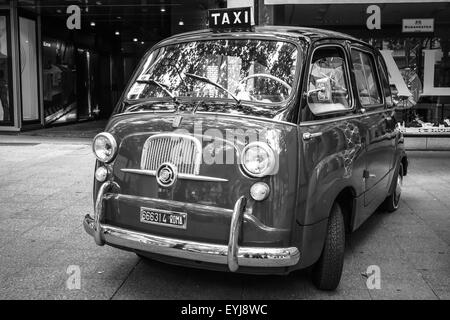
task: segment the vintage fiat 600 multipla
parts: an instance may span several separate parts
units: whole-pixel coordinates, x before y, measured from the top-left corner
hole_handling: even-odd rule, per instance
[[[84,219],[84,227],[98,245],[107,245],[135,252],[140,256],[179,265],[225,271],[260,274],[283,274],[310,267],[315,285],[320,289],[333,290],[338,286],[343,268],[345,235],[355,230],[380,207],[389,212],[397,210],[408,163],[401,133],[397,130],[387,68],[379,52],[367,44],[346,35],[317,29],[290,27],[252,27],[246,29],[239,25],[239,30],[207,30],[174,36],[159,43],[147,53],[133,76],[104,133],[99,134],[92,144],[97,159],[94,186],[95,212]]]

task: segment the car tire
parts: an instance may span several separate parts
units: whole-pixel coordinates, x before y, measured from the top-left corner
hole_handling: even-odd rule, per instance
[[[313,282],[318,289],[329,291],[335,290],[338,286],[341,278],[343,267],[345,248],[345,227],[343,214],[339,204],[335,203],[332,208],[328,223],[327,232],[324,247],[321,256],[312,269],[312,274]]]
[[[399,208],[400,199],[402,191],[403,184],[404,170],[402,162],[401,164],[400,162],[398,171],[394,181],[395,187],[394,185],[394,190],[391,195],[388,196],[383,204],[383,209],[388,212],[391,213],[395,211]]]

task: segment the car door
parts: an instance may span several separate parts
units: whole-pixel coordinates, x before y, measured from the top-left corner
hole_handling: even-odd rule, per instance
[[[366,134],[363,138],[366,150],[365,155],[366,168],[363,175],[365,192],[364,205],[373,209],[379,206],[386,196],[386,191],[388,187],[388,175],[391,169],[393,156],[392,147],[392,130],[390,122],[393,121],[386,108],[385,99],[380,83],[380,79],[377,70],[377,65],[373,51],[368,47],[358,44],[351,45],[351,56],[355,86],[357,91],[355,95],[359,111],[362,115],[361,120],[362,125],[366,128]]]
[[[300,215],[297,221],[302,225],[310,225],[327,218],[331,207],[337,195],[346,187],[355,187],[355,196],[362,195],[364,191],[361,183],[365,164],[362,158],[364,148],[360,137],[366,134],[360,122],[360,117],[355,113],[356,107],[350,75],[349,58],[346,41],[323,41],[312,49],[303,81],[303,96],[300,110],[301,112],[299,131],[299,138],[301,142],[300,155],[300,175],[299,179]]]
[[[386,122],[387,126],[386,129],[388,134],[389,142],[389,148],[391,156],[390,161],[391,164],[390,169],[391,174],[390,177],[392,177],[393,169],[395,169],[396,164],[397,136],[397,121],[395,117],[395,107],[391,91],[389,80],[389,75],[387,67],[385,63],[384,59],[380,53],[377,53],[378,58],[377,58],[379,74],[385,101],[386,107]]]

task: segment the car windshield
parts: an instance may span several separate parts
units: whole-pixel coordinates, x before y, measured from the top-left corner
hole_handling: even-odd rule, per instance
[[[292,94],[298,61],[298,51],[296,46],[288,42],[251,39],[218,39],[216,40],[181,43],[162,47],[151,52],[143,62],[130,88],[126,94],[127,102],[139,102],[159,98],[165,98],[169,102],[186,97],[216,100],[221,99],[229,99],[236,105],[247,102],[258,102],[269,108],[275,108]],[[161,99],[158,104],[143,104],[147,110],[153,107],[158,110],[164,110],[168,108],[161,108]]]

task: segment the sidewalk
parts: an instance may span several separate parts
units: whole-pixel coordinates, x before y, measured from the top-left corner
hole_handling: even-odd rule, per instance
[[[70,138],[82,138],[93,139],[96,135],[104,130],[107,124],[107,120],[99,120],[95,121],[87,121],[68,125],[64,125],[47,128],[38,130],[26,131],[19,135],[28,136],[53,137]]]
[[[74,124],[59,126],[36,130],[22,132],[22,133],[14,135],[8,134],[0,134],[0,145],[29,144],[90,144],[95,136],[99,133],[103,131],[107,123],[107,120],[101,120],[97,121],[88,121]]]

